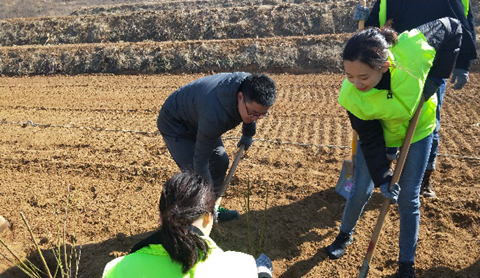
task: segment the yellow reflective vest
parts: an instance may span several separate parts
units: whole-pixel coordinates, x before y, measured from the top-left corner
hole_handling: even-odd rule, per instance
[[[363,92],[357,89],[346,78],[343,82],[338,101],[341,105],[358,118],[362,120],[380,120],[383,130],[384,137],[387,147],[398,147],[402,145],[410,120],[414,114],[422,96],[424,84],[435,57],[435,49],[429,45],[424,36],[419,30],[415,29],[400,34],[398,43],[389,49],[389,56],[391,80],[391,91],[372,88],[369,92]],[[434,130],[436,123],[435,119],[436,97],[432,96],[424,105],[412,141],[414,143],[426,137]]]
[[[211,238],[203,236],[201,237],[207,241],[211,249],[209,255],[205,261],[200,261],[184,275],[181,270],[181,264],[172,261],[167,251],[159,244],[152,244],[141,249],[131,254],[117,258],[108,263],[104,269],[103,278],[195,278],[218,278],[222,277],[249,278],[258,278],[255,259],[251,256],[243,253],[230,251],[226,252],[219,248]]]

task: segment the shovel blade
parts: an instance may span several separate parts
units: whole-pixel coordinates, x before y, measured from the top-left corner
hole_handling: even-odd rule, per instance
[[[353,185],[353,165],[352,161],[346,160],[344,160],[341,172],[335,188],[335,191],[346,199],[348,199],[351,189]]]

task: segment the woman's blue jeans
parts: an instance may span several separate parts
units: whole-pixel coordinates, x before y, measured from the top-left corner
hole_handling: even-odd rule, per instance
[[[399,182],[401,189],[398,201],[398,208],[400,216],[399,262],[414,262],[417,244],[420,218],[420,202],[419,195],[421,183],[426,167],[432,141],[432,133],[430,135],[419,141],[411,145],[408,154]],[[374,185],[369,173],[361,148],[361,141],[357,150],[357,154],[355,163],[354,180],[354,184],[344,210],[340,230],[345,233],[352,234],[359,218],[372,194]]]
[[[435,170],[436,166],[436,158],[438,153],[439,145],[440,137],[439,139],[439,134],[441,119],[441,110],[443,102],[445,90],[446,90],[446,81],[447,80],[443,79],[443,83],[440,87],[436,94],[437,98],[436,117],[436,125],[435,129],[433,133],[432,145],[429,157],[427,166],[427,170]]]

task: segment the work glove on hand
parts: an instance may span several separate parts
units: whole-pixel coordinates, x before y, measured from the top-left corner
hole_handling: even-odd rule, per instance
[[[390,189],[389,187],[389,183],[385,183],[381,185],[380,184],[380,188],[381,194],[386,198],[391,200],[389,201],[393,204],[397,203],[398,198],[400,191],[400,187],[398,183],[394,183],[396,184]]]
[[[394,147],[387,147],[386,150],[386,156],[389,161],[392,161],[398,159],[399,153],[399,152],[398,148]]]
[[[455,84],[452,88],[456,90],[461,89],[465,86],[469,79],[469,71],[457,68],[455,68],[453,72],[452,77],[450,82]]]
[[[245,150],[248,150],[250,146],[251,146],[253,141],[253,137],[251,136],[242,135],[242,136],[237,145],[237,147],[240,147],[242,144],[245,145]]]
[[[262,253],[256,260],[258,278],[272,278],[273,268],[273,266],[271,260],[266,255]]]
[[[353,15],[354,20],[359,21],[361,20],[366,21],[369,15],[369,11],[368,7],[364,7],[360,4],[357,4],[354,11],[354,17]]]
[[[424,100],[427,101],[429,100],[431,96],[435,94],[438,90],[440,88],[441,84],[436,82],[436,81],[431,78],[427,78],[425,82],[423,90]],[[442,80],[441,82],[443,82]]]

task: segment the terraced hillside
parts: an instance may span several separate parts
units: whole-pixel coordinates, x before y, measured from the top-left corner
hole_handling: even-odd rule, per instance
[[[309,1],[300,5],[270,1],[262,1],[262,5],[255,5],[258,1],[247,1],[233,8],[234,0],[218,1],[186,1],[164,2],[146,5],[152,10],[146,12],[143,5],[118,5],[115,13],[59,17],[7,19],[0,22],[0,74],[12,76],[17,75],[101,73],[125,74],[144,73],[185,73],[239,70],[294,73],[329,72],[339,72],[340,52],[349,32],[353,32],[357,26],[351,15],[357,1]],[[172,9],[182,3],[189,9]],[[480,69],[477,61],[472,70]]]
[[[351,5],[347,6],[334,4],[323,5],[289,5],[217,8],[181,10],[146,11],[123,14],[115,14],[46,18],[12,19],[0,21],[0,45],[4,46],[21,45],[44,45],[123,42],[207,40],[215,39],[260,38],[282,36],[299,36],[353,32],[356,25],[350,15],[352,9]]]

